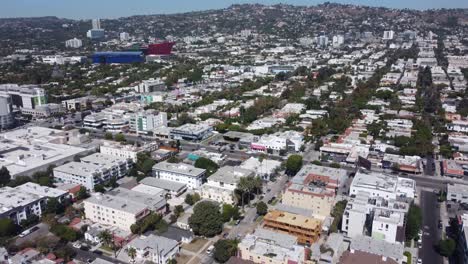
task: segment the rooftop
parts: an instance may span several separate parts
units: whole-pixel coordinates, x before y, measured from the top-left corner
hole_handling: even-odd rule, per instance
[[[153,171],[157,170],[158,171],[165,171],[174,172],[180,174],[182,174],[193,177],[198,177],[203,174],[204,174],[206,170],[204,169],[197,168],[191,165],[183,163],[170,163],[166,161],[155,164],[153,167]]]
[[[251,176],[254,176],[254,172],[251,170],[246,169],[239,167],[229,166],[225,166],[223,167],[222,167],[215,173],[209,177],[209,181],[224,182],[224,183],[233,184],[237,184],[240,178]]]
[[[144,210],[149,209],[147,205],[137,202],[132,201],[122,197],[107,194],[95,193],[89,198],[84,201],[86,203],[90,203],[110,208],[117,210],[126,212],[132,214],[138,214]]]
[[[140,250],[150,251],[153,254],[158,254],[158,251],[162,253],[162,255],[166,255],[168,253],[174,248],[178,246],[178,242],[175,240],[160,236],[152,235],[147,236],[142,236],[138,237],[131,241],[128,245],[129,247],[133,247]]]
[[[287,212],[278,210],[272,210],[264,217],[264,221],[269,221],[280,222],[289,225],[294,226],[298,226],[309,229],[316,230],[320,228],[321,222],[320,220],[314,218],[301,215]]]

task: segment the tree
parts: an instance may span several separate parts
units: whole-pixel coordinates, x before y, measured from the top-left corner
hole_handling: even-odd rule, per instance
[[[106,134],[105,132],[104,138],[107,140],[113,140],[113,136],[112,133],[108,132]]]
[[[347,204],[347,200],[343,200],[336,203],[331,213],[332,218],[333,216],[333,221],[331,226],[330,227],[330,232],[337,232],[339,228],[338,228],[341,224],[343,214],[345,210]]]
[[[7,237],[12,236],[16,234],[18,229],[14,222],[11,219],[7,218],[0,218],[0,237]]]
[[[98,235],[98,237],[103,244],[109,247],[111,247],[113,242],[113,237],[109,230],[106,229],[106,230],[101,231]]]
[[[232,256],[235,256],[237,249],[238,242],[235,240],[218,240],[214,245],[214,253],[213,255],[215,260],[220,263],[224,263],[228,261]]]
[[[449,238],[448,239],[444,239],[440,240],[437,247],[439,252],[442,256],[448,257],[452,256],[455,251],[456,247],[456,243],[453,239]]]
[[[189,205],[193,205],[199,201],[201,200],[201,198],[199,194],[197,193],[193,193],[195,194],[187,194],[184,201],[186,203]]]
[[[130,258],[133,264],[135,261],[135,260],[137,253],[135,248],[133,247],[129,247],[128,251],[127,252],[127,253]]]
[[[62,239],[69,242],[74,241],[78,239],[78,233],[74,230],[66,225],[62,224],[59,224],[52,226],[50,229],[51,232]]]
[[[209,176],[216,172],[217,171],[219,167],[215,162],[210,159],[202,157],[201,157],[197,159],[194,165],[197,168],[205,169],[206,171],[207,176]]]
[[[208,237],[212,237],[217,234],[221,233],[223,225],[223,220],[219,208],[217,204],[209,201],[203,201],[195,205],[193,213],[189,219],[189,224],[193,231],[196,235],[200,235]]]
[[[57,198],[52,197],[47,200],[46,210],[45,208],[45,213],[55,214],[59,214],[63,212],[65,208],[64,208],[63,204],[59,202]]]
[[[293,176],[301,169],[303,162],[302,156],[298,155],[293,155],[289,156],[286,162],[286,173],[291,176]]]
[[[79,190],[76,195],[76,199],[79,200],[85,199],[89,197],[89,194],[87,190],[84,186],[81,186]]]
[[[2,187],[6,185],[10,182],[11,178],[10,172],[9,171],[6,167],[2,166],[2,168],[0,170],[0,186],[2,186]]]
[[[174,213],[178,218],[184,211],[184,209],[182,205],[177,205],[176,207],[175,205]]]
[[[407,221],[405,233],[407,239],[409,240],[413,239],[417,237],[422,223],[422,213],[421,208],[413,204],[412,204],[409,209],[407,217]]]
[[[115,141],[120,142],[125,142],[126,140],[125,135],[120,133],[118,134],[116,134],[114,138]]]
[[[101,184],[96,184],[94,187],[94,191],[97,192],[104,193],[106,191],[103,185]]]
[[[231,204],[223,204],[222,207],[222,214],[223,222],[228,222],[232,219],[238,219],[240,216],[239,207],[230,205]]]
[[[262,215],[262,216],[267,214],[268,210],[268,208],[267,204],[262,201],[261,201],[257,203],[256,207],[257,213],[258,215]]]

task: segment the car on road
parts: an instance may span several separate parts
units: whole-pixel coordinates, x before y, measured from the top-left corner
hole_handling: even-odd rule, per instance
[[[418,258],[417,263],[418,264],[422,264],[422,259]]]
[[[25,230],[19,234],[19,237],[22,238],[34,232],[35,231],[39,230],[39,227],[37,226],[35,226],[29,229]]]
[[[82,245],[81,243],[77,241],[78,242],[73,243],[72,247],[73,246],[75,248],[79,249],[83,246]]]
[[[103,252],[99,250],[95,250],[91,252],[98,255],[103,255]]]
[[[211,245],[207,248],[206,253],[206,254],[210,255],[210,253],[211,255],[214,249],[214,245]]]
[[[224,233],[222,236],[224,239],[228,237],[227,236],[230,234],[228,233]]]
[[[443,225],[441,220],[439,220],[438,223],[438,228],[441,229],[443,228]]]

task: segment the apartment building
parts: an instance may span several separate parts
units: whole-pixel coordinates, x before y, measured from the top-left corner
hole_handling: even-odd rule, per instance
[[[447,200],[455,202],[460,203],[468,204],[468,186],[460,184],[452,183],[447,185]]]
[[[4,187],[0,188],[0,218],[9,218],[16,224],[20,224],[22,220],[26,220],[33,215],[40,217],[45,209],[49,198],[56,198],[60,203],[69,197],[68,192],[53,188],[38,185],[34,183],[29,182],[13,188],[11,187]]]
[[[245,235],[247,236],[238,244],[239,252],[239,257],[244,260],[256,263],[289,264],[288,263],[306,263],[307,251],[303,246],[298,245],[296,236],[275,232],[267,229],[257,228],[254,233]]]
[[[409,209],[409,202],[403,201],[376,196],[368,192],[362,191],[350,199],[347,204],[343,217],[341,229],[348,237],[355,237],[363,235],[365,233],[371,234],[375,239],[384,240],[391,243],[403,242],[405,238],[405,215]]]
[[[127,244],[127,248],[134,248],[136,251],[136,258],[137,263],[143,263],[147,261],[158,264],[163,264],[168,263],[170,259],[175,259],[176,255],[180,250],[180,244],[175,240],[167,238],[162,236],[157,236],[153,234],[147,236],[140,236],[134,239],[129,243]]]
[[[304,214],[291,213],[286,211],[274,209],[269,212],[264,216],[263,221],[263,228],[273,230],[277,232],[282,233],[288,234],[296,237],[298,243],[302,244],[306,244],[310,245],[317,241],[320,237],[322,222],[319,220]]]
[[[108,155],[100,153],[95,153],[84,157],[80,159],[82,164],[83,163],[96,165],[109,171],[111,177],[120,178],[126,175],[130,169],[133,165],[133,160],[129,158],[120,157],[116,156]]]
[[[312,210],[316,216],[324,218],[329,215],[333,206],[338,188],[343,185],[347,178],[347,171],[342,169],[338,169],[314,165],[306,165],[291,180],[283,193],[282,199],[282,203],[286,205]]]
[[[131,225],[142,219],[150,213],[150,208],[145,204],[114,195],[106,194],[96,193],[84,201],[84,206],[86,218],[96,223],[118,227],[123,230],[130,231]]]
[[[138,134],[147,134],[157,128],[162,126],[167,127],[167,113],[163,112],[157,112],[153,110],[146,110],[144,111],[140,111],[132,115],[130,119],[130,131],[136,132]]]
[[[152,143],[146,144],[140,147],[133,145],[128,145],[113,141],[109,141],[105,140],[107,141],[103,141],[100,147],[100,153],[107,155],[129,159],[136,163],[138,153],[145,152],[152,152],[158,149],[158,143]]]
[[[182,163],[170,163],[165,161],[155,164],[153,167],[153,176],[159,179],[175,182],[186,184],[188,188],[194,189],[198,189],[203,183],[205,177],[206,171],[205,169],[200,169],[188,164]]]
[[[207,183],[204,184],[201,189],[201,194],[202,198],[209,199],[213,200],[220,203],[234,204],[234,192],[240,179],[244,177],[255,176],[255,172],[251,170],[245,169],[239,167],[229,166],[225,166],[220,168],[217,172],[212,175],[207,179]]]
[[[385,153],[383,158],[382,161],[382,168],[391,168],[400,171],[416,174],[421,173],[423,169],[422,166],[422,161],[420,157],[418,156],[404,156],[392,154]]]

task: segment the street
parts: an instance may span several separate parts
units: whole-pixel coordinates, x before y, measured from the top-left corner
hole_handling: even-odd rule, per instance
[[[422,242],[422,247],[419,251],[419,255],[423,263],[428,264],[438,264],[443,263],[443,259],[437,252],[435,248],[441,236],[441,230],[437,228],[438,221],[440,218],[440,211],[439,207],[435,207],[436,204],[438,204],[437,195],[433,192],[422,190],[421,193],[420,205],[422,210],[423,218],[423,222],[422,229],[423,233]]]

